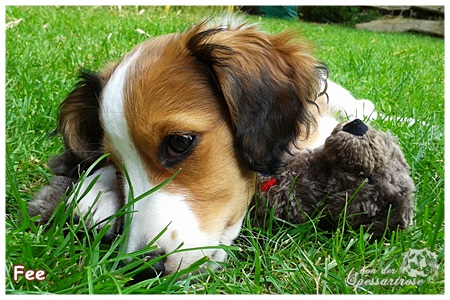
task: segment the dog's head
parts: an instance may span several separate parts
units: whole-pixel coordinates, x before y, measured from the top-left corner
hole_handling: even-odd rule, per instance
[[[181,169],[175,178],[164,188],[135,203],[127,248],[129,252],[141,249],[151,241],[167,226],[166,232],[155,242],[167,254],[182,244],[184,248],[230,244],[238,235],[249,201],[254,193],[256,172],[272,173],[282,165],[281,158],[299,134],[307,132],[314,124],[311,107],[319,88],[318,62],[310,55],[310,48],[304,43],[292,40],[292,34],[271,35],[258,31],[255,27],[244,25],[217,26],[201,23],[182,33],[153,38],[137,46],[117,64],[111,65],[97,73],[83,73],[80,84],[60,106],[58,129],[63,135],[67,150],[79,162],[90,164],[103,153],[111,153],[109,159],[120,171],[124,166],[131,182],[123,180],[123,192],[126,197],[132,187],[135,197],[153,188]],[[177,253],[169,256],[165,264],[166,273],[183,268],[205,255],[210,256],[212,261],[223,261],[225,255],[223,250],[203,250]]]

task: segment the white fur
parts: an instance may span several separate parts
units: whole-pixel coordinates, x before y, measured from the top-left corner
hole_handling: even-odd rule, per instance
[[[85,217],[88,224],[93,225],[115,214],[120,207],[121,201],[118,194],[117,185],[116,169],[112,166],[107,166],[98,170],[92,174],[86,177],[84,181],[80,181],[74,188],[73,192],[69,198],[68,202],[77,201],[78,216]],[[97,181],[92,187],[86,194],[86,191],[96,177]],[[115,221],[111,220],[110,225]],[[100,224],[103,226],[106,224]]]
[[[217,27],[221,28],[225,30],[236,30],[240,29],[240,30],[256,26],[256,24],[250,24],[244,21],[244,17],[233,14],[227,13],[224,14],[215,16],[215,17],[209,20],[208,25],[212,27]]]
[[[318,123],[318,132],[319,132],[318,136],[311,147],[311,149],[313,149],[322,146],[325,142],[325,141],[330,135],[333,130],[337,125],[339,123],[336,119],[336,118],[328,116],[323,116],[319,118]]]
[[[143,246],[142,242],[148,243],[166,227],[167,229],[156,243],[166,253],[170,253],[178,248],[185,249],[208,246],[217,246],[220,242],[213,237],[208,235],[200,230],[199,224],[184,195],[180,195],[159,191],[136,203],[133,209],[137,211],[133,215],[128,252],[132,252],[138,250]],[[165,264],[166,272],[173,272],[178,269],[185,269],[196,261],[205,256],[212,258],[218,249],[207,249],[184,252],[179,252],[169,255]]]
[[[375,105],[370,100],[364,99],[355,99],[348,90],[336,83],[330,80],[327,80],[328,83],[327,92],[329,99],[329,105],[333,113],[337,113],[337,118],[345,120],[350,120],[358,118],[364,121],[369,122],[378,118],[385,121],[390,121],[404,123],[408,126],[412,126],[416,123],[415,119],[406,117],[390,116],[379,113],[375,110]],[[419,122],[423,126],[430,126],[427,122]]]
[[[333,112],[338,113],[340,118],[349,120],[353,119],[358,118],[364,121],[368,121],[376,119],[377,115],[374,104],[370,100],[362,99],[358,100],[353,97],[350,92],[338,84],[330,80],[328,80],[327,92],[329,100],[329,105]]]

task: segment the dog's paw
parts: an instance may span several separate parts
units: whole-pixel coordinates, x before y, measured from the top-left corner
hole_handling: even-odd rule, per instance
[[[67,205],[75,204],[75,209],[74,211],[77,216],[83,218],[90,227],[94,226],[98,228],[102,227],[107,224],[113,225],[112,228],[116,228],[117,222],[116,218],[110,219],[123,205],[123,198],[120,191],[115,167],[111,165],[104,166],[85,178],[80,180],[73,189],[73,193],[69,197]]]

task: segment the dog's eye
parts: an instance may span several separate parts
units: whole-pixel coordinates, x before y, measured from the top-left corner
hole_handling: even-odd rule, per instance
[[[167,142],[167,148],[169,157],[175,157],[185,152],[190,148],[194,141],[195,137],[195,135],[172,135],[168,137]]]
[[[195,134],[174,134],[166,136],[164,140],[159,149],[158,158],[161,163],[164,167],[172,167],[176,165],[188,156],[192,152],[199,140],[199,136]]]

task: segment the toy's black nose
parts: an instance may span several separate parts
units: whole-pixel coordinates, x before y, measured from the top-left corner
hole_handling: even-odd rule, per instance
[[[365,124],[359,119],[355,119],[355,120],[343,126],[342,130],[351,134],[358,136],[363,136],[368,130],[368,126]]]
[[[131,283],[134,284],[143,281],[147,279],[154,278],[158,275],[160,274],[164,274],[165,270],[165,268],[164,264],[166,260],[167,259],[163,258],[154,264],[133,276],[133,279]],[[150,261],[154,259],[163,255],[165,253],[161,250],[156,250],[148,253],[143,254],[142,256],[146,262]]]

